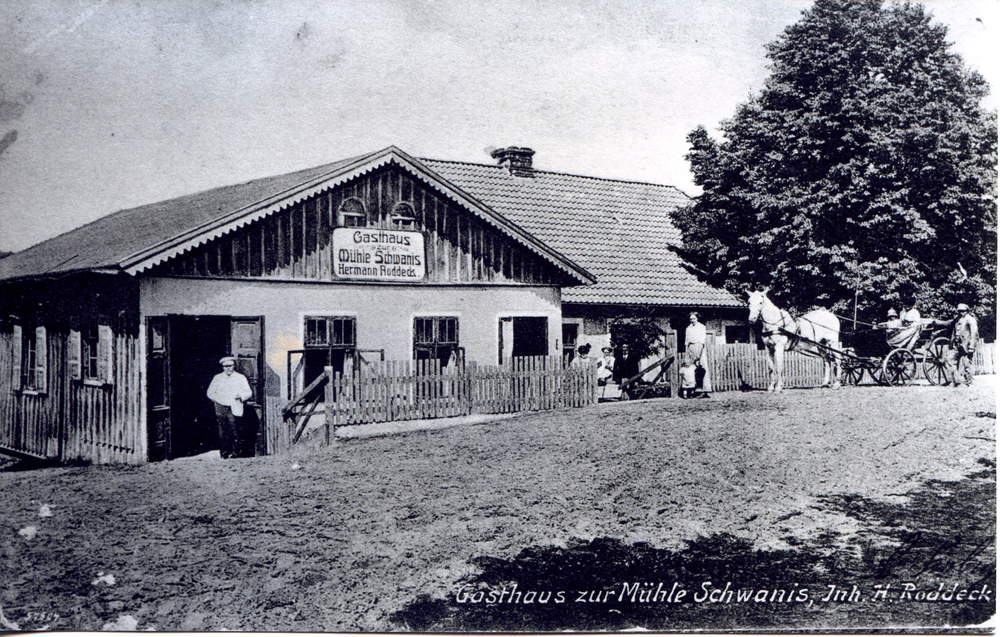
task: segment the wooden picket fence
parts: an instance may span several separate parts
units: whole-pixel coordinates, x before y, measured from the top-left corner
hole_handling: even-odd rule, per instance
[[[299,404],[317,408],[316,414],[324,414],[328,439],[333,428],[346,425],[452,417],[473,414],[495,414],[586,406],[595,402],[597,393],[595,368],[566,367],[560,357],[518,357],[503,365],[479,365],[473,361],[457,368],[443,368],[438,361],[388,361],[367,363],[351,375],[334,374],[330,367],[315,388],[320,394],[305,392],[298,397]],[[765,353],[752,344],[719,344],[710,341],[709,365],[713,392],[735,391],[767,388],[769,372]],[[797,352],[786,352],[784,386],[788,388],[818,387],[823,381],[823,361]],[[268,404],[273,413],[285,413],[284,425],[270,426],[268,447],[273,453],[290,448],[302,433],[309,421],[308,413],[299,418],[289,411],[295,400],[283,408]],[[979,345],[974,362],[977,374],[995,374],[995,346],[989,343]],[[669,379],[676,388],[676,378]]]
[[[451,417],[472,414],[494,414],[585,406],[594,402],[595,370],[564,366],[560,356],[547,357],[518,357],[503,365],[480,365],[471,361],[460,367],[443,368],[437,360],[372,362],[348,376],[328,372],[324,401],[327,422],[333,426],[393,421]]]
[[[758,350],[755,344],[739,343],[735,344],[714,344],[709,353],[709,368],[713,391],[733,391],[749,389],[762,389],[767,387],[769,378],[769,369],[766,352]],[[821,385],[823,380],[823,360],[796,352],[784,352],[784,387],[813,387]]]
[[[996,373],[995,347],[995,343],[986,343],[980,340],[973,357],[973,370],[976,375],[987,375]]]

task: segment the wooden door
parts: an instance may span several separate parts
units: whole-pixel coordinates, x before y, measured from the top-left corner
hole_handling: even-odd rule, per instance
[[[267,454],[264,409],[263,365],[263,318],[259,317],[231,318],[231,355],[236,358],[236,371],[246,376],[254,395],[248,405],[253,413],[248,413],[247,416],[256,420],[257,426],[257,453]]]
[[[498,348],[499,356],[499,364],[509,363],[513,354],[513,318],[501,318],[499,322],[499,344]]]
[[[147,322],[147,428],[149,461],[158,461],[172,457],[171,438],[171,415],[170,405],[171,391],[169,353],[170,332],[167,317],[148,317]]]

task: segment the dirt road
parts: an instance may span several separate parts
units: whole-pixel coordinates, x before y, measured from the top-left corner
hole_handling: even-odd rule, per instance
[[[175,630],[342,631],[682,628],[951,626],[987,622],[995,602],[995,377],[980,377],[972,388],[909,387],[718,394],[707,400],[655,400],[524,415],[494,423],[348,441],[287,456],[234,460],[200,457],[133,467],[71,467],[24,470],[10,463],[0,473],[0,602],[6,628],[69,630],[120,628]]]

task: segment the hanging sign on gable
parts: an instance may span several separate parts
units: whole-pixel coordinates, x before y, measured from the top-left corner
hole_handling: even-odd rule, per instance
[[[424,241],[423,234],[419,232],[368,228],[335,228],[333,235],[334,272],[337,278],[365,280],[416,281],[424,279],[426,273]]]

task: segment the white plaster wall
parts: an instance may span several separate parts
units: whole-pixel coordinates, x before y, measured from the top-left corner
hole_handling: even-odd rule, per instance
[[[362,349],[385,349],[386,360],[407,360],[412,358],[413,318],[420,316],[454,316],[459,318],[459,344],[466,349],[467,360],[485,364],[496,364],[498,358],[499,318],[514,316],[543,316],[548,318],[549,355],[559,355],[561,346],[561,314],[560,289],[551,287],[428,285],[342,284],[166,278],[144,278],[140,288],[140,308],[142,317],[172,314],[197,315],[264,316],[266,361],[286,386],[286,351],[303,348],[304,316],[356,316],[358,347]]]

